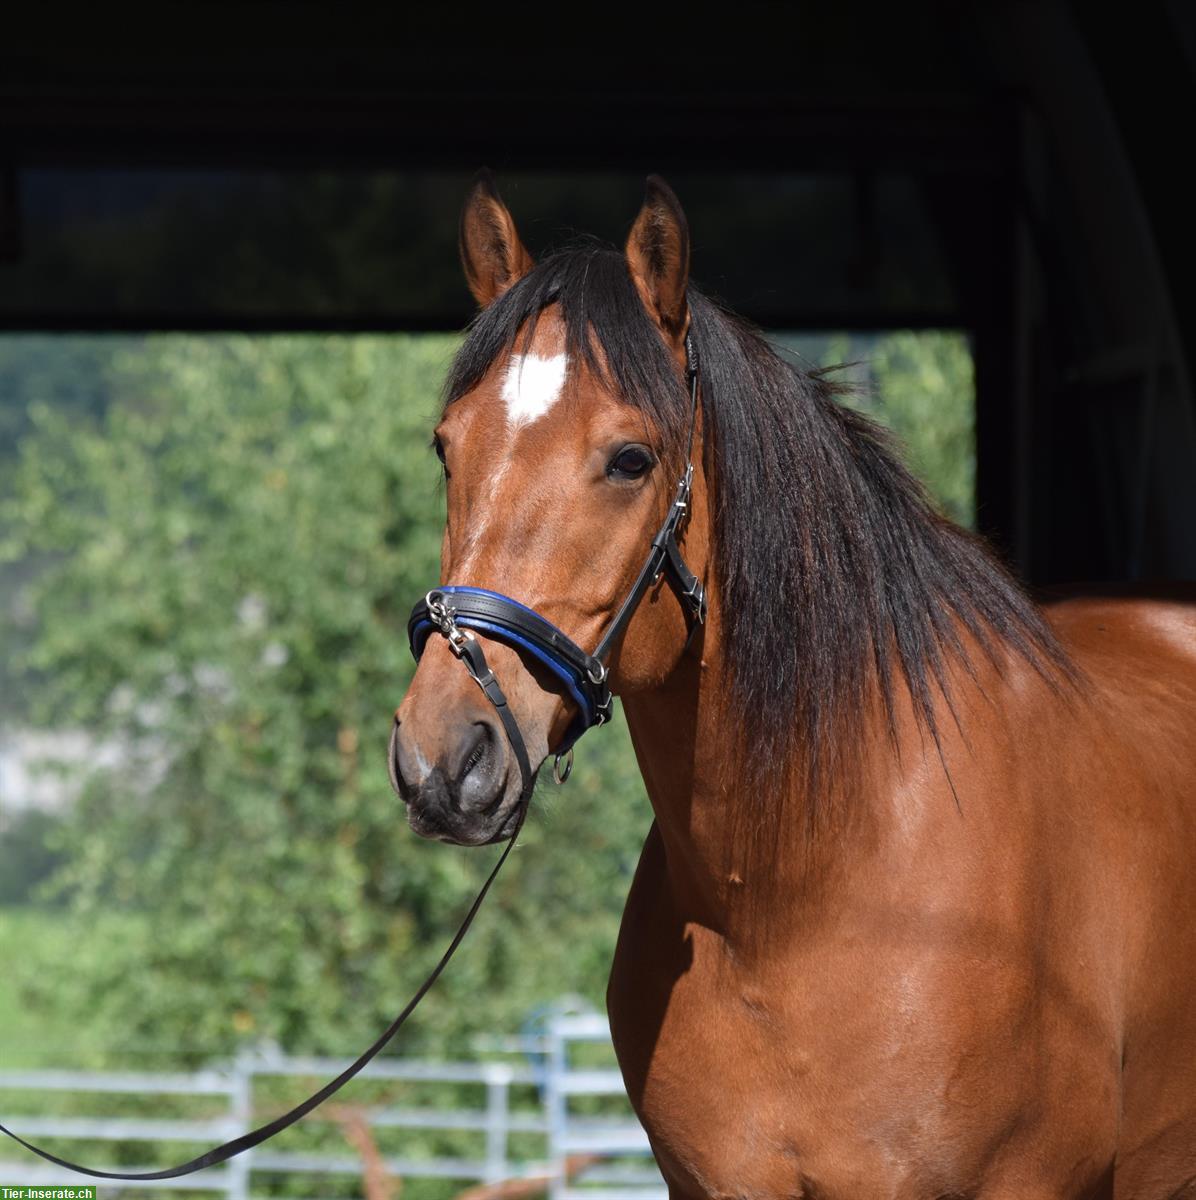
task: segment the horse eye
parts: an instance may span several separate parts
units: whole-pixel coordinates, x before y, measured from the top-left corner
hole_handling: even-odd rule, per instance
[[[433,438],[433,448],[439,461],[445,469],[445,474],[447,479],[448,473],[447,468],[445,447],[439,436]]]
[[[638,479],[647,473],[656,462],[649,448],[639,445],[628,445],[619,450],[611,460],[607,468],[607,477],[615,479]]]

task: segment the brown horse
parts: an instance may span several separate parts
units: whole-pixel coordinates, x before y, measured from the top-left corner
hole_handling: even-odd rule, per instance
[[[875,427],[835,401],[829,381],[790,366],[760,336],[689,285],[687,224],[673,193],[653,179],[624,253],[586,243],[533,263],[489,178],[481,179],[464,208],[461,245],[466,275],[481,308],[454,366],[436,443],[448,476],[442,579],[513,595],[591,649],[634,580],[683,462],[689,417],[684,336],[691,333],[701,366],[693,500],[682,552],[711,595],[707,623],[695,629],[671,588],[660,582],[637,611],[610,661],[655,815],[626,908],[607,1001],[625,1082],[675,1197],[1196,1197],[1196,611],[1178,602],[1080,598],[1040,611],[973,537],[937,516]],[[527,801],[509,736],[444,639],[432,638],[397,718],[391,768],[416,832],[469,845],[509,837]],[[575,707],[535,656],[479,634],[535,767],[566,738]]]

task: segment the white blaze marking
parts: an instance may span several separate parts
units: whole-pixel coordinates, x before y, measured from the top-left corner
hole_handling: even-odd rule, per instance
[[[510,355],[500,394],[507,408],[507,425],[512,434],[545,415],[561,397],[567,373],[567,356],[563,353],[547,356],[531,353]],[[464,573],[468,572],[496,513],[501,490],[512,468],[513,436],[495,453],[496,463],[485,485],[485,498],[480,504],[466,537],[459,570]]]
[[[544,358],[534,354],[520,355],[511,355],[501,394],[507,406],[508,423],[517,426],[532,422],[543,416],[560,398],[566,377],[567,357],[563,353]]]

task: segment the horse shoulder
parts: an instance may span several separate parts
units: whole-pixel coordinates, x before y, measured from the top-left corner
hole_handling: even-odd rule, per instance
[[[1118,1154],[1118,1188],[1128,1194],[1146,1193],[1161,1160],[1173,1164],[1173,1181],[1196,1176],[1196,1011],[1191,1003],[1192,965],[1196,960],[1196,588],[1172,587],[1167,595],[1122,594],[1073,598],[1048,608],[1049,618],[1080,669],[1091,712],[1099,725],[1089,749],[1094,768],[1088,778],[1097,837],[1093,856],[1109,906],[1109,933],[1119,944],[1118,982],[1122,1015],[1122,1130]]]

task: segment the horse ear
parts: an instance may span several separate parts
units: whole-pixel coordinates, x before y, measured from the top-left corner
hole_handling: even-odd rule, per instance
[[[462,212],[459,237],[460,255],[469,289],[481,307],[488,305],[533,268],[534,261],[520,239],[512,216],[499,195],[492,173],[487,169],[479,173],[467,198]]]
[[[689,236],[687,220],[677,198],[670,187],[657,175],[647,177],[644,204],[632,228],[626,246],[626,255],[632,278],[646,307],[667,337],[678,346],[688,330],[689,315],[686,297],[689,272]]]

